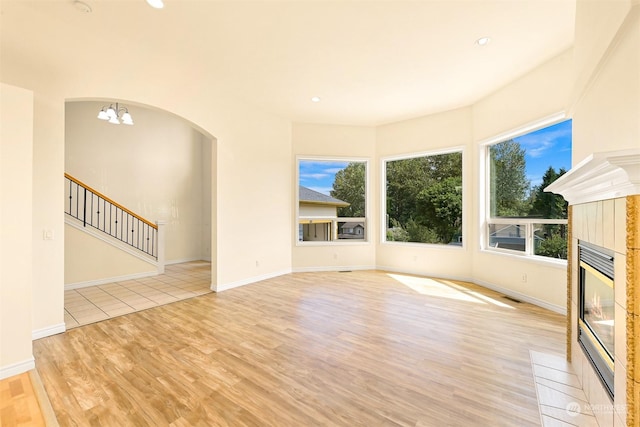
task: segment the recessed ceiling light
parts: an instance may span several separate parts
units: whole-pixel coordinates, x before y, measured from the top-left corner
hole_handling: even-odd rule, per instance
[[[317,96],[315,96],[311,98],[312,102],[320,102],[321,98]]]
[[[161,9],[164,7],[163,0],[146,0],[147,3],[152,7],[157,9]]]
[[[488,44],[491,40],[489,37],[483,37],[476,40],[476,44],[480,46],[484,46]]]

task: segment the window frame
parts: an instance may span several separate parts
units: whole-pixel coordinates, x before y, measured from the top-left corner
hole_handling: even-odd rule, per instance
[[[369,230],[372,205],[371,184],[370,158],[366,157],[342,156],[325,156],[303,155],[296,155],[295,172],[295,209],[294,236],[295,246],[301,247],[370,245],[372,241]],[[300,184],[300,165],[301,161],[334,162],[360,162],[365,164],[365,217],[348,217],[308,216],[300,217],[300,210],[299,188]],[[321,241],[303,241],[299,240],[300,220],[305,221],[309,220],[328,221],[336,225],[341,222],[360,222],[364,223],[364,239],[348,239]]]
[[[380,159],[380,211],[381,215],[380,226],[380,244],[385,245],[415,246],[422,247],[437,248],[447,250],[465,250],[467,240],[465,222],[465,213],[468,209],[465,185],[465,169],[466,147],[461,145],[439,149],[386,156]],[[462,177],[462,211],[461,232],[462,240],[461,245],[440,244],[416,242],[389,241],[386,239],[387,227],[387,162],[401,160],[455,153],[460,153],[462,157],[461,161],[462,165],[461,173]]]
[[[534,248],[533,239],[534,233],[533,224],[568,225],[568,219],[552,219],[523,217],[519,218],[492,217],[490,211],[491,202],[490,161],[490,147],[494,145],[571,119],[563,111],[529,123],[525,125],[483,140],[478,143],[479,157],[478,201],[479,221],[478,225],[480,250],[484,252],[509,256],[566,267],[568,260],[537,255],[533,252]],[[511,249],[491,247],[489,228],[491,224],[518,225],[525,225],[525,252]]]

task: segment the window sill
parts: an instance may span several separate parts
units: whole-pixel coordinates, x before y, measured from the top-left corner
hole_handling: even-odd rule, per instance
[[[384,245],[393,245],[410,247],[419,248],[431,249],[454,250],[463,250],[466,248],[462,245],[440,244],[414,242],[390,241],[382,241],[381,244]]]
[[[567,266],[567,260],[550,258],[546,257],[512,253],[489,249],[481,249],[480,253],[494,255],[509,258],[532,263],[549,267],[557,268],[566,270]]]
[[[370,244],[370,241],[354,241],[347,240],[343,241],[297,241],[296,244],[297,247],[309,247],[338,246],[365,246]]]

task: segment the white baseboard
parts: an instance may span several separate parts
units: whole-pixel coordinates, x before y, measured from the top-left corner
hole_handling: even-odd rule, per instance
[[[178,264],[190,262],[199,261],[208,261],[200,257],[197,257],[193,258],[189,258],[179,259],[169,260],[165,261],[165,266],[168,265]]]
[[[66,290],[70,290],[94,286],[116,282],[150,277],[159,275],[157,271],[150,271],[152,272],[135,273],[135,274],[119,276],[93,280],[68,284],[65,284],[64,289]]]
[[[295,273],[314,272],[328,272],[351,271],[374,270],[378,269],[374,266],[314,266],[312,267],[301,267],[295,268],[291,271]]]
[[[58,324],[32,331],[32,340],[36,340],[42,338],[61,333],[65,333],[66,329],[65,323],[60,323]]]
[[[229,283],[216,285],[212,284],[211,289],[215,292],[220,292],[246,285],[269,279],[291,273],[290,269],[280,271],[252,277]]]
[[[558,306],[537,298],[506,288],[501,287],[491,283],[480,280],[473,280],[471,282],[483,287],[499,292],[507,296],[535,305],[566,316],[567,312],[566,307]]]
[[[33,369],[35,369],[35,360],[32,355],[29,359],[19,362],[5,366],[0,367],[0,380],[24,373]]]

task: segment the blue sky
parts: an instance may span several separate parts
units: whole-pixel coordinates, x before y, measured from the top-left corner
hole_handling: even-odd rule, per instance
[[[329,195],[337,172],[347,167],[349,162],[344,161],[300,160],[299,165],[299,184],[324,194]]]
[[[526,171],[527,178],[531,181],[532,186],[539,185],[542,181],[542,177],[550,165],[557,171],[562,167],[568,171],[571,167],[572,129],[572,121],[568,120],[513,139],[517,142],[525,149]]]
[[[572,121],[568,120],[513,139],[525,149],[526,174],[532,186],[539,185],[545,172],[549,166],[553,166],[557,172],[562,166],[568,171],[571,167],[572,127]],[[299,184],[330,196],[335,175],[338,171],[344,169],[350,163],[346,161],[300,160],[299,165]]]

